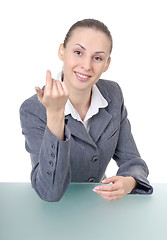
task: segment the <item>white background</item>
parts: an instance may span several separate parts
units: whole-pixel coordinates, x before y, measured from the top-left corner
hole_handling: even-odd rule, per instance
[[[102,76],[104,78],[117,81],[123,90],[125,101],[128,111],[134,137],[141,155],[143,159],[147,162],[150,172],[149,179],[151,183],[158,183],[167,182],[167,156],[166,151],[167,139],[167,109],[166,105],[167,101],[166,91],[167,71],[167,12],[166,1],[160,0],[118,0],[112,1],[82,0],[84,1],[74,0],[65,1],[49,0],[0,0],[0,7],[0,109],[1,113],[0,120],[0,181],[25,182],[29,182],[31,167],[30,158],[24,147],[24,138],[21,132],[19,116],[19,107],[24,100],[35,93],[34,87],[37,85],[41,87],[45,84],[45,74],[47,69],[51,70],[54,77],[62,65],[57,56],[58,46],[64,39],[66,33],[71,25],[75,22],[84,18],[95,18],[104,22],[108,27],[112,33],[114,45],[111,57],[112,59],[109,70]],[[110,176],[115,174],[116,168],[112,161],[107,172]]]

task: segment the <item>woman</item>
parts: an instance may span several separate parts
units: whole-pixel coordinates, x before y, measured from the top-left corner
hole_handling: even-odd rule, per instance
[[[141,159],[133,138],[125,107],[121,90],[117,83],[110,81],[100,79],[101,74],[108,69],[111,60],[110,56],[112,48],[112,37],[107,27],[99,21],[92,19],[85,19],[74,24],[70,29],[65,38],[64,43],[60,45],[58,53],[59,57],[63,62],[63,70],[54,81],[51,75],[51,71],[47,71],[46,76],[46,84],[43,90],[38,87],[35,88],[37,93],[23,103],[20,109],[21,126],[26,140],[26,150],[30,153],[32,164],[31,182],[33,187],[42,199],[48,201],[59,201],[71,182],[103,182],[103,184],[92,189],[104,199],[110,201],[117,200],[129,193],[136,193],[151,194],[153,190],[147,179],[148,173],[148,169],[145,162]],[[105,170],[112,157],[115,160],[119,168],[116,176],[105,178]]]

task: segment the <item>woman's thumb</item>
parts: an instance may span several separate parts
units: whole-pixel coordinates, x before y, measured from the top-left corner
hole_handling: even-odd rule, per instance
[[[43,94],[43,92],[41,88],[37,87],[35,87],[35,88],[39,101],[42,102]]]

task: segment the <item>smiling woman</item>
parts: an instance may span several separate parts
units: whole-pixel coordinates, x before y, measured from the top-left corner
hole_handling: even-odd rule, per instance
[[[82,28],[80,27],[75,30],[70,38],[64,48],[64,44],[61,44],[59,50],[59,58],[63,61],[64,65],[63,70],[64,76],[64,80],[63,80],[66,84],[70,92],[75,91],[74,96],[72,93],[71,97],[76,96],[77,92],[76,91],[81,89],[84,90],[88,100],[90,99],[90,95],[92,87],[99,79],[102,73],[108,69],[110,62],[110,48],[111,42],[109,38],[102,32],[98,30],[90,28]],[[81,105],[86,101],[83,98]]]
[[[26,142],[26,150],[30,153],[32,164],[32,168],[31,179],[33,187],[41,198],[47,201],[59,201],[71,182],[96,182],[98,183],[102,181],[103,185],[94,188],[93,191],[106,200],[111,201],[117,200],[129,193],[151,194],[153,190],[147,179],[148,173],[148,169],[146,164],[141,158],[132,135],[130,124],[127,118],[127,113],[124,103],[122,92],[118,84],[112,81],[104,80],[100,79],[101,74],[107,70],[110,64],[110,56],[112,48],[112,38],[108,29],[104,24],[97,20],[91,19],[85,19],[74,24],[70,29],[65,38],[64,43],[60,44],[58,54],[61,61],[63,61],[63,69],[58,76],[56,80],[52,78],[50,70],[46,74],[46,83],[43,89],[36,87],[37,94],[26,100],[20,107],[20,114],[21,124]],[[119,168],[116,175],[105,179],[105,171],[111,159],[115,160]]]

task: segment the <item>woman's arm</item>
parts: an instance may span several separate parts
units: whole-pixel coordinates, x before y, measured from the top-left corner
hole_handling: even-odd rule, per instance
[[[69,184],[71,179],[70,156],[70,133],[69,129],[65,126],[63,116],[63,122],[59,121],[56,113],[52,119],[46,114],[52,112],[50,107],[52,103],[55,108],[55,112],[59,110],[57,105],[57,110],[54,103],[55,99],[50,99],[50,97],[45,95],[46,91],[45,90],[43,94],[40,89],[38,96],[43,104],[41,104],[36,95],[25,101],[20,108],[20,117],[22,129],[22,133],[24,134],[26,142],[26,149],[30,154],[32,163],[32,167],[31,178],[32,185],[35,190],[41,198],[47,201],[59,201],[62,196],[67,188]],[[44,100],[45,96],[47,98]],[[65,99],[63,103],[65,103]]]
[[[98,187],[93,190],[98,193],[102,197],[110,201],[114,200],[119,199],[123,196],[128,193],[150,194],[153,192],[153,188],[150,185],[147,179],[149,173],[148,168],[144,160],[142,160],[137,148],[136,144],[132,135],[130,123],[127,117],[127,111],[125,105],[124,107],[124,102],[122,92],[118,84],[117,87],[117,91],[115,91],[116,97],[117,103],[121,102],[120,103],[120,116],[116,118],[120,119],[119,135],[115,151],[113,157],[117,164],[119,168],[118,169],[117,176],[109,177],[103,181],[104,185]],[[117,96],[121,97],[119,98]]]

